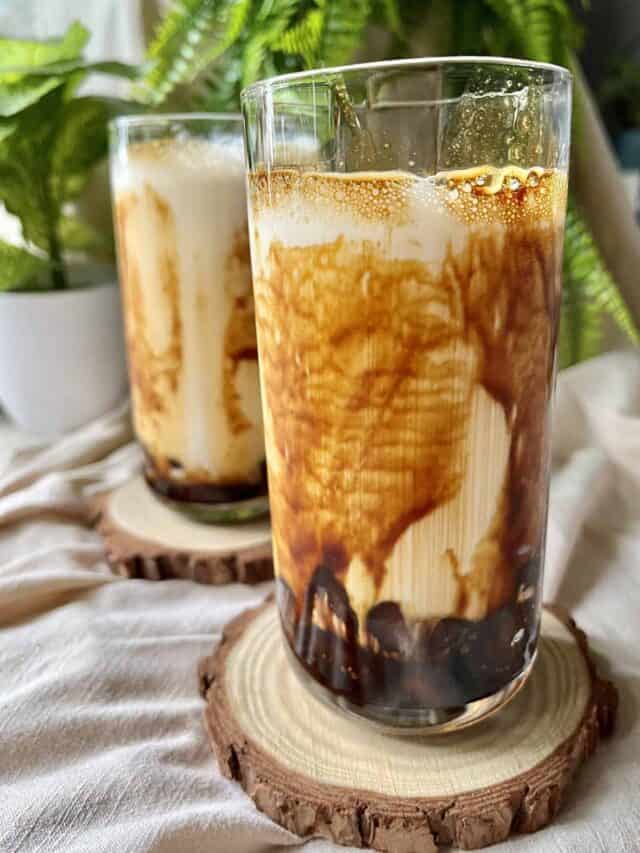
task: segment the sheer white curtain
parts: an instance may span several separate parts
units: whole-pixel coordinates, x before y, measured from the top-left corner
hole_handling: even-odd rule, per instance
[[[144,0],[0,0],[0,33],[5,36],[42,39],[61,35],[72,21],[78,20],[89,29],[92,35],[86,51],[89,58],[94,59],[113,58],[130,62],[139,62],[143,55],[145,39],[145,22],[153,15],[155,3]]]

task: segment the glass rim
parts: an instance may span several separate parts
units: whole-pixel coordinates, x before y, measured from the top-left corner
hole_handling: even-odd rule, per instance
[[[343,73],[363,71],[390,70],[397,68],[405,68],[444,65],[463,65],[467,64],[508,66],[552,72],[564,80],[571,81],[573,76],[570,70],[563,66],[551,63],[507,57],[461,55],[445,56],[434,57],[417,57],[377,61],[313,69],[279,75],[256,81],[241,90],[240,96],[243,101],[273,87],[291,82]]]
[[[161,125],[171,122],[191,121],[203,123],[223,121],[242,122],[242,114],[238,112],[229,113],[215,112],[210,113],[204,112],[177,112],[169,113],[135,113],[114,117],[109,122],[109,127],[117,129],[133,127]]]

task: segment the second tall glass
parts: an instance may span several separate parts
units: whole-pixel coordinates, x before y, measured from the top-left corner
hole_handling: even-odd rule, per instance
[[[554,378],[570,125],[570,75],[561,68],[506,60],[433,59],[374,64],[274,78],[250,87],[243,95],[249,162],[250,229],[280,618],[293,665],[312,688],[351,711],[386,724],[442,730],[468,724],[503,704],[525,680],[536,654],[549,477],[549,406]]]
[[[135,427],[146,456],[146,479],[152,489],[175,507],[200,520],[217,522],[238,521],[267,512],[266,480],[248,238],[241,116],[204,114],[124,117],[113,123],[111,141],[111,173]]]

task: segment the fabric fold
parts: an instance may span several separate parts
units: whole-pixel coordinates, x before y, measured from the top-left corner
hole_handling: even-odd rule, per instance
[[[273,585],[208,587],[184,581],[126,581],[109,573],[99,536],[85,524],[88,498],[127,479],[140,469],[142,455],[132,439],[128,407],[123,407],[50,445],[30,446],[17,453],[0,475],[0,851],[11,853],[257,853],[303,849],[299,841],[260,814],[239,787],[218,774],[202,725],[196,674],[197,663],[219,639],[225,623],[247,607],[258,604]],[[584,767],[557,822],[537,835],[510,840],[498,848],[506,853],[636,852],[640,826],[636,800],[640,781],[640,622],[640,355],[615,352],[568,370],[559,376],[554,414],[553,473],[548,527],[545,598],[568,604],[621,689],[620,733]],[[344,849],[316,839],[304,846],[305,853],[335,853]]]

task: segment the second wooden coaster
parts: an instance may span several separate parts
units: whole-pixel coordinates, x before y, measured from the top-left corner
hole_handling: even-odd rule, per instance
[[[299,836],[323,835],[341,844],[397,853],[429,853],[444,844],[473,850],[505,839],[511,832],[532,832],[552,821],[577,769],[612,728],[618,699],[614,686],[598,677],[588,653],[586,638],[567,615],[557,610],[544,610],[538,659],[530,679],[518,695],[500,713],[459,733],[427,737],[405,737],[387,734],[321,703],[297,680],[286,658],[274,603],[268,602],[256,610],[245,612],[228,625],[215,652],[200,665],[201,691],[206,700],[205,724],[222,773],[238,781],[265,814]]]
[[[149,489],[143,478],[139,476],[95,499],[93,521],[104,540],[108,561],[115,572],[126,577],[151,579],[180,578],[213,585],[235,582],[256,583],[273,578],[273,568],[270,524],[268,519],[234,525],[207,525],[194,522],[164,504]]]

